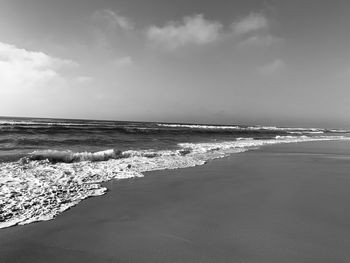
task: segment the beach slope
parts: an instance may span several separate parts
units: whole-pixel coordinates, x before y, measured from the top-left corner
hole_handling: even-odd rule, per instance
[[[255,262],[259,263],[304,262],[350,262],[350,143],[345,141],[340,142],[315,142],[268,146],[258,150],[235,154],[223,159],[214,160],[205,165],[192,168],[150,172],[143,178],[111,181],[105,184],[110,191],[106,195],[87,199],[75,207],[61,214],[55,220],[8,228],[0,230],[0,263],[31,262],[180,262]]]

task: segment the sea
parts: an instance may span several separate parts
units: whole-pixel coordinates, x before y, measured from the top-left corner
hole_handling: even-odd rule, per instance
[[[112,121],[0,117],[0,228],[52,219],[59,214],[89,197],[103,195],[107,190],[101,183],[111,180],[131,178],[144,176],[144,172],[156,170],[185,168],[204,164],[211,160],[273,144],[294,143],[309,141],[348,140],[350,134],[349,130],[314,128],[277,127],[260,126],[194,124],[151,122]]]

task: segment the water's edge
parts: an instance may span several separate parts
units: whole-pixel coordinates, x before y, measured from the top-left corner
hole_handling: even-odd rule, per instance
[[[96,162],[88,161],[75,162],[71,163],[59,162],[53,163],[46,159],[42,160],[30,160],[19,162],[3,163],[0,167],[0,185],[1,189],[0,208],[0,228],[4,228],[17,225],[22,225],[38,221],[50,220],[59,214],[76,205],[81,201],[89,197],[103,195],[108,190],[101,183],[114,179],[123,179],[144,176],[144,172],[159,170],[184,168],[202,165],[211,160],[225,157],[231,154],[256,149],[262,146],[285,143],[294,143],[315,141],[344,140],[348,138],[336,136],[305,137],[297,137],[286,136],[270,140],[255,140],[249,139],[236,141],[211,143],[182,143],[179,150],[148,152],[129,152],[125,158],[111,159]]]

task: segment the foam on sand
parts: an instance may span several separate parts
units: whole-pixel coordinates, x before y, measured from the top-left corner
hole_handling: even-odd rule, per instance
[[[122,152],[114,149],[92,153],[87,152],[79,153],[68,151],[55,151],[51,150],[34,152],[18,162],[0,163],[0,229],[18,224],[21,225],[33,222],[52,219],[60,213],[77,204],[85,198],[104,194],[107,189],[100,183],[113,179],[122,179],[143,176],[143,172],[155,170],[184,168],[203,164],[209,160],[224,157],[230,154],[246,151],[263,145],[309,141],[334,140],[347,139],[341,136],[321,136],[317,137],[297,136],[279,136],[274,139],[266,140],[256,140],[249,138],[232,141],[209,143],[181,143],[177,150],[151,151],[126,151]]]

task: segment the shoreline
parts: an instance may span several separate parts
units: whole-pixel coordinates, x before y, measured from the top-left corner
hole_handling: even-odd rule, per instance
[[[265,146],[260,149],[232,155],[224,158],[212,160],[205,165],[181,169],[146,172],[145,177],[125,180],[113,180],[102,184],[110,190],[105,195],[87,199],[49,221],[43,221],[27,225],[0,229],[0,262],[23,262],[171,262],[331,262],[348,262],[350,254],[346,248],[350,247],[350,228],[347,223],[350,218],[350,214],[346,211],[350,181],[346,176],[349,166],[347,158],[337,158],[338,154],[350,157],[350,143],[345,141],[329,141]],[[330,168],[335,168],[333,177],[326,176],[332,172]],[[321,153],[325,156],[316,155]]]
[[[16,225],[21,225],[51,219],[89,197],[103,195],[108,189],[101,184],[114,179],[122,179],[136,177],[143,177],[145,172],[152,171],[185,168],[202,165],[211,160],[222,158],[231,154],[257,149],[266,145],[283,144],[302,142],[323,141],[344,140],[345,136],[322,136],[318,137],[298,136],[276,136],[275,139],[267,139],[255,140],[254,138],[240,139],[229,141],[206,142],[200,143],[179,143],[177,149],[165,150],[132,150],[124,152],[112,149],[96,152],[80,152],[48,150],[37,151],[17,162],[6,162],[0,163],[0,177],[3,182],[2,193],[4,204],[3,208],[4,212],[0,215],[0,229]],[[84,162],[89,159],[92,162]],[[82,160],[77,162],[71,160]],[[95,162],[91,160],[101,160]],[[15,199],[7,199],[13,197]]]

